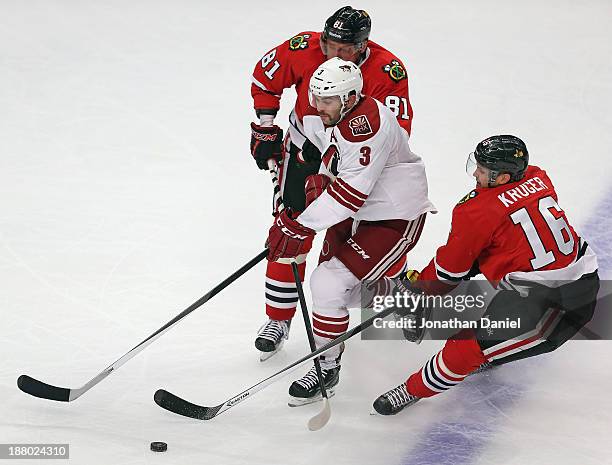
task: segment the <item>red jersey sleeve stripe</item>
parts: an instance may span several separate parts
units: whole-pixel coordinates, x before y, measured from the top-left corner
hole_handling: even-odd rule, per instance
[[[335,189],[337,185],[334,183],[327,187],[327,191],[332,198],[345,207],[354,212],[357,212],[361,206],[357,206],[351,203],[347,200],[342,197]]]
[[[358,210],[364,204],[366,195],[364,198],[358,197],[345,188],[344,185],[348,185],[343,181],[337,178],[335,182],[330,186],[338,196],[342,197],[345,201],[356,207]]]
[[[336,180],[340,186],[341,186],[347,191],[351,194],[358,199],[362,200],[363,202],[367,199],[367,195],[359,191],[340,178],[338,177]]]

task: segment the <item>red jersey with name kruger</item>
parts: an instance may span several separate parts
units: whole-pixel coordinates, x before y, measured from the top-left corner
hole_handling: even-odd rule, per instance
[[[536,272],[562,269],[570,266],[577,258],[580,240],[559,204],[553,184],[545,171],[536,166],[529,166],[522,180],[492,188],[477,188],[462,198],[453,210],[451,231],[446,245],[439,248],[435,257],[420,276],[421,280],[443,280],[447,282],[459,281],[466,277],[475,261],[487,279],[495,285],[510,272]],[[529,273],[532,277],[538,273]]]

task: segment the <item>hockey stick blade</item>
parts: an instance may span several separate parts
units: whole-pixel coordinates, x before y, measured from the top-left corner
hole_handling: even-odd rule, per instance
[[[326,397],[322,400],[324,401],[324,406],[321,412],[320,412],[308,421],[308,429],[311,431],[317,431],[324,427],[329,421],[331,416],[331,408],[329,400],[330,398]]]
[[[231,398],[223,403],[213,407],[208,407],[194,404],[162,389],[156,391],[154,398],[157,405],[167,410],[180,415],[201,420],[208,420],[213,418],[251,397],[255,394],[324,352],[361,332],[373,324],[374,320],[378,318],[382,319],[391,314],[396,308],[390,307],[383,310],[359,324],[334,340],[296,361]],[[325,419],[326,412],[321,412],[322,419]]]
[[[17,381],[17,384],[20,390],[35,397],[51,400],[66,402],[70,402],[70,389],[55,386],[42,382],[27,375],[20,375]]]
[[[331,416],[331,407],[327,390],[326,389],[319,359],[315,357],[314,363],[321,395],[324,400],[324,405],[323,410],[309,420],[308,425],[309,430],[315,431],[323,427],[329,420]],[[305,296],[299,273],[297,262],[293,260],[292,265],[293,275],[297,290],[303,317],[311,351],[316,351],[316,346],[313,331],[311,324]]]
[[[215,417],[224,404],[213,407],[200,406],[187,401],[163,389],[160,389],[155,392],[154,399],[155,403],[161,407],[167,410],[180,415],[201,420],[209,420]]]

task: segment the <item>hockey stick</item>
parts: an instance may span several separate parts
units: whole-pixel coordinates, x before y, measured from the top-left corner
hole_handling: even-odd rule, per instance
[[[308,423],[308,428],[312,431],[317,431],[326,425],[331,416],[331,408],[328,397],[323,378],[319,359],[315,357],[314,362],[321,391],[321,394],[324,400],[324,405],[322,410],[315,416],[310,419]],[[297,264],[294,260],[292,261],[292,268],[306,330],[307,335],[309,342],[311,351],[317,350],[314,340],[313,330],[310,323],[310,319]],[[268,159],[268,165],[274,190],[274,204],[279,212],[284,206],[280,189],[278,177],[278,164],[272,159]]]
[[[330,419],[331,415],[331,408],[322,373],[319,358],[314,358],[314,363],[324,403],[323,409],[315,416],[310,419],[308,423],[309,430],[316,431],[320,429],[326,425]],[[292,263],[292,268],[300,302],[303,317],[310,346],[311,352],[316,350],[313,332],[310,322],[310,319],[297,264],[294,260]]]
[[[17,381],[18,387],[24,392],[36,397],[57,401],[68,402],[75,400],[96,385],[121,366],[140,352],[185,317],[201,306],[244,274],[267,256],[268,250],[267,248],[256,256],[198,300],[141,342],[94,377],[81,387],[74,389],[54,386],[43,382],[26,375],[21,375]]]
[[[268,166],[272,181],[274,190],[273,201],[273,211],[280,212],[284,207],[279,182],[278,165],[274,159],[268,159]]]
[[[389,307],[364,321],[342,335],[325,345],[296,361],[279,371],[243,391],[220,404],[212,407],[203,406],[189,402],[165,390],[160,389],[155,393],[154,398],[155,402],[161,407],[174,413],[191,418],[202,420],[209,420],[217,416],[255,394],[324,352],[334,347],[361,332],[373,324],[374,320],[379,318],[382,319],[391,314],[395,309],[395,307]]]

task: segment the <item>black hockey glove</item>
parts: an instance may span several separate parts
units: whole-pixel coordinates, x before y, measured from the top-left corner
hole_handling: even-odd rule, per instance
[[[306,139],[304,143],[300,152],[298,152],[298,159],[302,162],[321,162],[321,152],[310,140]]]
[[[402,321],[401,327],[405,339],[416,344],[421,342],[425,333],[424,322],[429,320],[432,309],[427,305],[424,292],[413,284],[418,278],[419,273],[413,270],[410,270],[394,279],[395,287],[393,294],[399,293],[402,296],[400,302],[407,304],[397,308],[394,312],[396,319]]]
[[[255,160],[258,167],[263,170],[268,170],[268,159],[274,159],[277,163],[281,161],[282,157],[283,132],[281,128],[276,125],[270,126],[261,126],[251,122],[251,140],[250,147],[251,153]]]

